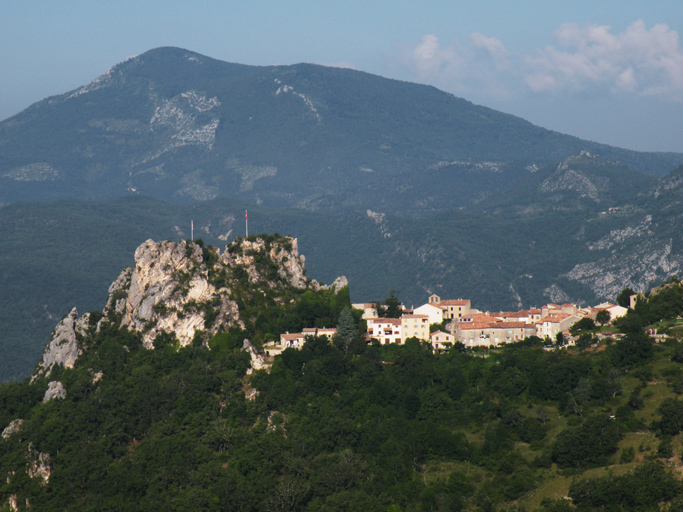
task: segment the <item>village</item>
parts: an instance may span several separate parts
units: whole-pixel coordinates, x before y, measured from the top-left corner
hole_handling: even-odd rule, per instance
[[[362,311],[362,319],[366,321],[368,341],[375,340],[381,344],[403,344],[411,337],[430,344],[435,352],[445,351],[459,342],[467,348],[483,347],[490,348],[518,342],[533,335],[544,340],[549,344],[555,343],[559,333],[569,346],[574,342],[569,330],[572,326],[583,319],[600,320],[609,323],[625,315],[629,309],[607,302],[591,307],[581,308],[575,304],[547,304],[539,308],[515,311],[483,312],[472,307],[469,299],[451,299],[443,300],[434,293],[424,305],[410,309],[400,305],[400,316],[396,318],[380,317],[376,303],[353,303],[353,308]],[[305,343],[307,337],[312,335],[332,337],[336,332],[336,328],[308,328],[299,333],[283,333],[278,340],[267,345],[270,354],[278,353],[287,348],[301,348]]]

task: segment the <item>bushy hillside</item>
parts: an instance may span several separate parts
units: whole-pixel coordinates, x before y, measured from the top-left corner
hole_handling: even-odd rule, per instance
[[[133,286],[126,300],[115,285],[104,312],[83,317],[71,342],[81,351],[74,364],[41,365],[33,381],[0,385],[0,471],[8,477],[0,482],[0,498],[7,509],[22,510],[258,510],[393,511],[526,510],[530,511],[609,510],[678,510],[683,492],[677,470],[681,463],[683,419],[683,350],[677,318],[683,311],[683,289],[676,279],[654,292],[618,325],[627,334],[584,333],[577,348],[543,351],[541,340],[533,339],[486,354],[465,352],[460,345],[438,355],[414,339],[399,347],[366,343],[362,323],[356,318],[356,336],[310,339],[301,351],[290,349],[273,359],[270,369],[253,370],[254,350],[242,350],[244,338],[256,339],[274,319],[289,319],[296,328],[327,315],[333,323],[349,300],[343,293],[293,287],[295,275],[269,257],[287,249],[288,239],[252,239],[262,250],[240,241],[227,250],[225,277],[208,271],[216,265],[213,249],[192,244],[156,245],[168,255],[186,253],[189,283],[205,277],[224,284],[230,298],[250,289],[250,298],[238,307],[244,326],[195,337],[189,345],[161,331],[149,346],[144,336],[175,313],[152,307],[149,325],[124,324]],[[657,327],[670,336],[657,345],[641,330],[655,316],[665,321]],[[212,298],[187,313],[212,319]],[[143,277],[156,266],[136,263],[134,271]],[[145,296],[159,298],[160,288],[150,284]],[[172,279],[181,279],[185,271],[162,270]],[[252,278],[271,285],[241,288]]]

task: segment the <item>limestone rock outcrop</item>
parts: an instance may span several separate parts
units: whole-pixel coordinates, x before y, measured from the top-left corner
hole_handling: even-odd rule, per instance
[[[23,419],[15,419],[4,429],[1,435],[2,439],[7,439],[20,431],[23,423]]]
[[[247,374],[251,374],[253,370],[260,370],[264,368],[269,369],[269,365],[265,360],[256,350],[254,346],[250,343],[248,339],[244,339],[242,350],[248,353],[250,357],[251,368],[247,370]]]
[[[58,324],[53,333],[47,347],[37,368],[32,377],[31,382],[41,375],[48,374],[55,365],[60,365],[66,368],[73,368],[75,362],[83,350],[79,343],[79,337],[85,336],[89,321],[90,315],[87,313],[80,318],[78,318],[77,308],[73,308],[71,312]]]
[[[47,402],[53,399],[62,399],[66,398],[66,391],[63,385],[60,381],[52,381],[48,383],[48,388],[45,393],[43,400],[43,402]]]
[[[287,290],[316,290],[331,289],[336,293],[349,284],[343,276],[327,287],[306,276],[304,256],[299,254],[297,239],[276,235],[262,237],[238,238],[226,247],[222,254],[217,248],[184,241],[175,242],[147,240],[136,249],[134,266],[123,270],[109,288],[109,296],[101,317],[97,320],[88,313],[79,318],[75,307],[56,327],[41,361],[33,375],[32,382],[40,376],[49,374],[56,364],[71,369],[79,356],[87,347],[87,340],[107,323],[141,334],[144,347],[152,349],[160,334],[184,347],[196,341],[204,344],[214,334],[226,331],[233,327],[245,328],[245,324],[239,304],[259,296],[264,298],[268,289],[271,297]],[[46,393],[45,401],[55,398],[64,398],[66,391],[58,381],[53,381]],[[252,365],[255,369],[261,365],[253,348],[247,347],[252,358]]]
[[[51,459],[50,455],[48,453],[38,452],[35,448],[32,442],[29,442],[28,449],[28,469],[27,473],[30,478],[40,478],[42,484],[47,484],[51,475],[52,470]]]
[[[209,282],[209,265],[205,264],[202,248],[196,244],[184,242],[157,242],[148,240],[135,251],[135,266],[122,272],[110,288],[109,306],[122,315],[120,326],[142,332],[144,345],[150,349],[157,335],[161,333],[173,334],[183,346],[190,345],[197,331],[217,332],[219,328],[228,328],[235,325],[241,326],[237,304],[229,298],[230,289],[226,287],[217,288]],[[218,313],[210,318],[203,304],[209,304]]]
[[[347,278],[344,276],[340,276],[335,279],[335,281],[328,287],[331,288],[335,293],[339,293],[344,287],[348,287],[349,285]]]
[[[274,244],[269,248],[263,239],[258,238],[254,240],[244,239],[235,250],[227,250],[221,255],[220,260],[224,265],[231,266],[239,265],[244,267],[247,271],[250,283],[257,283],[263,276],[258,272],[256,262],[260,254],[267,252],[267,256],[278,266],[277,272],[280,277],[286,280],[295,288],[302,289],[310,285],[315,289],[319,284],[305,276],[305,256],[298,254],[298,244],[296,239],[289,239],[286,244]]]

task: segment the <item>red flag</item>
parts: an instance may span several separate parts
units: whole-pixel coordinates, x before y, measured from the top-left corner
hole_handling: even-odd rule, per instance
[[[245,210],[245,220],[248,220],[247,210]]]

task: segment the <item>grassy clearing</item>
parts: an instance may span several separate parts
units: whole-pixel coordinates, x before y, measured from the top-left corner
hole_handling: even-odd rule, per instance
[[[493,476],[492,474],[483,469],[468,462],[452,461],[444,461],[438,462],[434,461],[423,465],[421,473],[424,482],[428,485],[441,481],[444,483],[453,472],[459,472],[476,482],[480,482],[485,478]]]
[[[518,502],[519,504],[528,510],[533,510],[539,507],[544,499],[556,500],[567,497],[571,485],[576,481],[582,479],[596,479],[611,475],[619,476],[627,473],[634,469],[638,464],[649,458],[656,456],[656,451],[659,441],[651,432],[628,433],[620,444],[620,450],[611,458],[612,464],[602,467],[583,470],[560,470],[555,463],[550,469],[540,469],[537,473],[537,478],[542,484]],[[636,457],[632,463],[618,463],[622,449],[633,445],[636,452]],[[651,448],[651,451],[639,452],[638,448],[641,444]]]
[[[641,394],[644,400],[644,407],[635,413],[636,417],[647,424],[660,419],[657,410],[665,398],[676,398],[676,396],[665,381],[655,381],[648,384]]]

